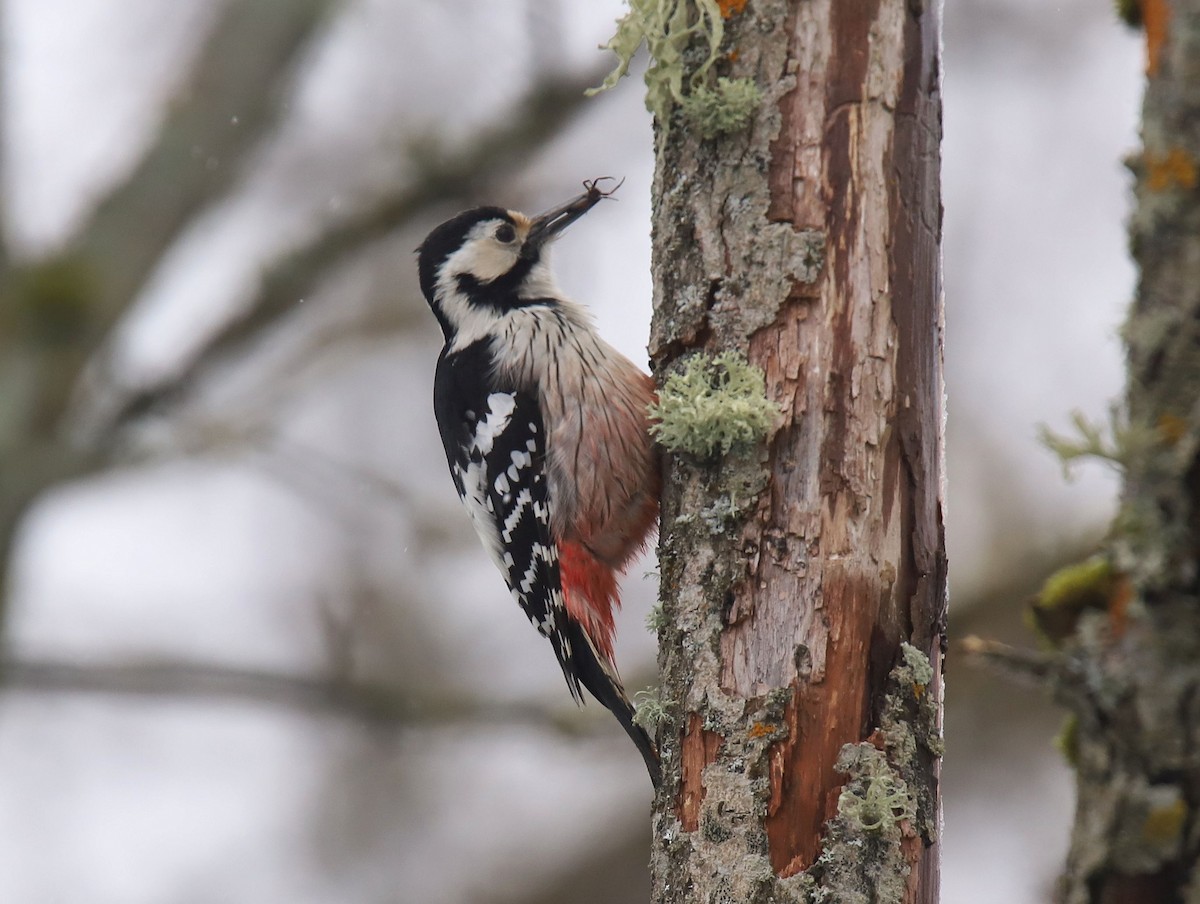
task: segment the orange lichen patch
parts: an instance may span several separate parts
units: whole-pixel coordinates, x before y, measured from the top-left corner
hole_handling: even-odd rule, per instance
[[[1160,62],[1162,49],[1166,41],[1170,11],[1167,0],[1141,0],[1141,13],[1144,30],[1146,35],[1147,57],[1146,73],[1151,77],[1157,75]]]
[[[738,50],[734,49],[727,54],[727,60],[732,63],[737,61],[741,55]]]
[[[1133,586],[1127,575],[1119,574],[1109,600],[1108,609],[1111,629],[1115,639],[1121,638],[1124,634],[1128,624],[1128,610],[1133,598]]]
[[[913,684],[913,694],[915,699],[920,700],[928,688],[925,684]]]
[[[681,782],[677,809],[682,829],[687,832],[694,832],[698,829],[700,809],[705,796],[703,781],[703,770],[716,759],[722,742],[721,736],[704,728],[701,716],[694,712],[689,714],[681,751]]]
[[[1187,807],[1183,799],[1176,799],[1171,804],[1153,809],[1148,813],[1142,828],[1142,835],[1145,840],[1160,845],[1174,844],[1180,837],[1187,815]]]
[[[776,727],[762,722],[757,722],[749,729],[748,734],[751,739],[759,739],[771,735],[775,732]]]
[[[746,5],[747,0],[717,0],[722,17],[727,19],[734,15],[742,12]]]
[[[1158,432],[1165,445],[1174,446],[1187,434],[1188,424],[1184,418],[1169,413],[1161,416],[1158,421]]]
[[[1197,162],[1188,152],[1181,148],[1175,147],[1162,156],[1148,151],[1143,155],[1146,171],[1147,187],[1153,191],[1164,191],[1172,188],[1193,189],[1197,183]]]

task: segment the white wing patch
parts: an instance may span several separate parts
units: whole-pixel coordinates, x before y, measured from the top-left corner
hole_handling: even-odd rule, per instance
[[[496,440],[510,424],[516,403],[514,393],[491,393],[487,399],[488,409],[477,423],[472,441],[470,461],[465,469],[456,465],[456,475],[463,490],[462,501],[475,530],[492,560],[503,573],[507,573],[503,540],[498,530],[492,501],[488,492],[488,475],[484,459],[491,451]],[[503,494],[508,488],[502,489],[497,484],[497,490]]]
[[[474,448],[483,456],[490,453],[497,437],[509,426],[516,404],[515,394],[511,393],[491,393],[487,399],[488,410],[478,423],[473,441]]]

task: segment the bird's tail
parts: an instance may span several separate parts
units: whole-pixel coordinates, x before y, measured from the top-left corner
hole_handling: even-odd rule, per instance
[[[597,560],[585,547],[573,542],[559,542],[560,573],[565,604],[571,625],[572,664],[577,680],[600,702],[611,711],[642,755],[655,787],[660,785],[661,769],[656,747],[646,731],[634,721],[635,710],[627,696],[615,667],[613,651],[614,611],[620,606],[614,569]]]
[[[626,693],[614,667],[599,653],[586,632],[576,620],[569,619],[572,651],[572,662],[578,679],[593,696],[612,713],[642,755],[653,785],[657,789],[661,783],[661,767],[657,748],[647,732],[634,720],[635,710]]]

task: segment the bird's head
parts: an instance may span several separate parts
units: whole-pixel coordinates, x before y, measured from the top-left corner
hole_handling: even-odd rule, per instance
[[[465,211],[436,227],[417,248],[420,287],[442,328],[448,342],[468,323],[496,316],[554,294],[554,282],[545,261],[545,250],[550,241],[610,193],[596,188],[597,180],[585,184],[587,191],[564,204],[535,217],[497,207],[479,207]]]

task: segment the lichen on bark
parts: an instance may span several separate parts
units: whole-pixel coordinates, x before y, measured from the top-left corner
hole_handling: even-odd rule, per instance
[[[780,418],[779,405],[766,397],[762,371],[750,365],[741,353],[728,351],[714,356],[702,353],[689,356],[667,374],[649,411],[652,419],[651,432],[663,448],[701,458],[727,454],[736,446],[751,445],[767,437]]]
[[[646,106],[665,130],[669,129],[674,112],[678,108],[686,121],[708,139],[740,129],[749,122],[762,99],[762,91],[753,79],[721,76],[712,81],[705,76],[720,61],[724,36],[724,20],[735,11],[733,5],[712,0],[628,0],[629,10],[618,22],[615,34],[604,47],[618,55],[618,65],[593,93],[611,88],[625,75],[638,48],[645,43],[651,58],[644,77],[646,85]],[[737,11],[744,7],[746,0],[739,0]]]
[[[661,381],[691,355],[737,350],[765,374],[765,394],[782,408],[781,424],[765,438],[722,455],[667,454],[660,539],[663,789],[655,802],[653,867],[656,902],[789,902],[862,899],[932,902],[936,896],[937,759],[945,568],[940,502],[941,418],[938,150],[937,9],[900,0],[845,5],[832,0],[753,0],[722,5],[725,41],[708,77],[754,79],[764,99],[745,129],[711,138],[677,120],[657,123],[654,232],[655,309],[649,353]],[[862,860],[862,846],[835,843],[838,831],[851,832],[853,799],[839,817],[837,803],[846,787],[872,804],[904,799],[893,819],[858,821],[884,859]],[[896,877],[879,899],[885,872]]]
[[[839,797],[838,812],[827,824],[825,849],[811,871],[813,882],[808,899],[815,904],[901,904],[904,900],[911,869],[902,849],[906,822],[911,818],[914,807],[908,788],[889,763],[884,753],[867,742],[844,747],[838,760],[838,770],[850,777]]]

